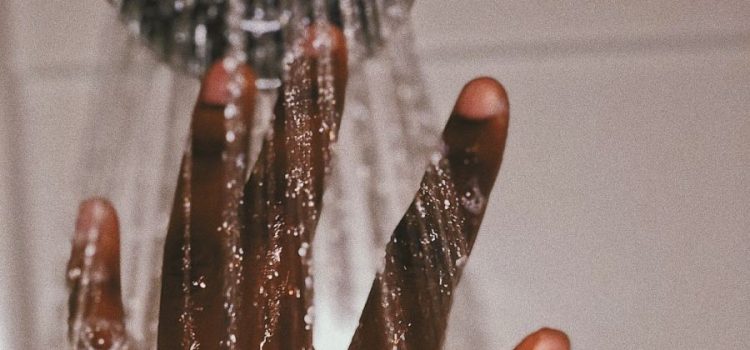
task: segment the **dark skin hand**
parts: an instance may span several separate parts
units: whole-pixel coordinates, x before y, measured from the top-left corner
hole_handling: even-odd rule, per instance
[[[325,169],[329,158],[324,152],[331,140],[326,132],[314,132],[308,140],[311,144],[308,190],[314,195],[311,207],[300,206],[285,194],[283,186],[270,187],[268,183],[283,183],[301,149],[283,140],[300,126],[285,122],[301,108],[310,116],[304,121],[311,130],[321,130],[327,112],[335,111],[335,117],[342,113],[347,75],[345,40],[340,30],[331,29],[334,102],[327,111],[315,103],[319,90],[326,90],[317,79],[318,55],[310,45],[303,55],[290,65],[290,86],[283,87],[275,108],[274,136],[267,140],[245,186],[241,220],[241,235],[244,254],[237,345],[240,349],[289,349],[312,348],[312,332],[304,320],[309,302],[304,289],[307,267],[298,252],[305,238],[311,241],[318,217],[321,207]],[[225,176],[221,158],[224,145],[223,112],[229,97],[226,87],[229,78],[220,63],[214,65],[205,75],[192,120],[193,137],[191,231],[192,263],[191,280],[202,279],[203,285],[189,287],[193,301],[190,326],[182,322],[183,298],[182,244],[185,220],[182,209],[183,184],[178,185],[165,247],[158,343],[159,349],[185,349],[183,334],[189,331],[203,349],[217,349],[226,336],[222,289],[222,238],[217,230],[222,220],[222,188]],[[483,196],[489,196],[500,166],[508,128],[509,105],[504,87],[491,78],[478,78],[468,83],[461,92],[443,134],[445,163],[452,173],[457,194],[477,188]],[[106,199],[94,198],[84,202],[80,208],[68,272],[82,267],[87,231],[99,231],[92,267],[99,277],[92,280],[85,304],[84,320],[106,320],[115,325],[122,325],[124,315],[120,289],[119,227],[116,211]],[[420,305],[426,280],[402,267],[418,264],[404,244],[390,243],[387,249],[386,271],[395,271],[393,282],[403,292],[398,300],[404,322],[410,324],[400,348],[417,349],[439,349],[444,337],[450,297],[440,318],[428,313]],[[380,294],[382,279],[376,278],[350,349],[389,349]],[[515,350],[566,350],[571,347],[567,336],[560,331],[543,328],[525,338]],[[459,228],[471,250],[486,207],[486,199],[478,210],[459,210],[466,217]],[[250,69],[241,66],[240,71],[246,83],[239,103],[246,121],[251,122],[255,103],[254,77]],[[406,243],[418,233],[408,219],[418,205],[412,205],[392,236]],[[110,349],[114,332],[108,328],[96,332],[95,348]],[[79,306],[75,296],[81,277],[73,273],[68,276],[72,291],[70,301],[70,321]],[[273,235],[270,226],[288,230],[305,227],[298,235]],[[266,279],[268,271],[278,272],[278,278]],[[472,162],[465,162],[467,150],[472,150]],[[316,34],[312,29],[307,40],[311,43]],[[428,187],[427,174],[421,188]],[[271,247],[282,247],[272,253]]]

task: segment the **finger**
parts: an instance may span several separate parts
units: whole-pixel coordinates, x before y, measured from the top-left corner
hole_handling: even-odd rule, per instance
[[[206,157],[213,161],[218,161],[225,145],[225,130],[224,126],[225,114],[225,108],[231,97],[229,89],[229,83],[232,78],[227,71],[222,61],[218,61],[211,66],[205,74],[194,112],[191,125],[193,148],[193,156],[202,162]],[[251,126],[256,99],[255,75],[247,65],[240,65],[238,69],[241,80],[241,96],[239,101],[242,117],[247,125]],[[246,147],[249,140],[243,139]]]
[[[465,86],[456,103],[452,115],[445,128],[443,139],[446,146],[445,156],[459,199],[459,207],[466,221],[464,233],[470,250],[473,244],[487,205],[489,196],[496,179],[502,161],[509,124],[509,106],[507,94],[503,86],[492,78],[482,77],[473,80]]]
[[[343,106],[347,71],[345,39],[341,31],[335,28],[314,27],[308,31],[301,55],[290,64],[275,109],[272,134],[265,142],[255,168],[246,187],[244,212],[247,216],[247,226],[243,233],[243,247],[245,252],[242,323],[252,330],[248,336],[240,339],[240,344],[247,348],[280,349],[312,349],[312,336],[310,307],[312,296],[309,292],[308,249],[319,217],[325,174],[330,162],[329,147],[335,139]]]
[[[326,30],[313,27],[307,31],[305,41],[301,44],[303,53],[289,64],[287,77],[280,90],[280,94],[275,105],[272,136],[264,142],[258,162],[255,167],[247,191],[254,191],[261,182],[271,182],[286,185],[291,182],[298,182],[287,186],[278,186],[265,193],[278,201],[284,201],[291,210],[296,211],[294,200],[288,200],[287,191],[288,187],[299,187],[294,185],[302,185],[315,202],[308,208],[319,210],[328,158],[329,146],[336,138],[344,104],[347,73],[346,43],[343,33],[336,27],[328,26]],[[307,167],[304,179],[299,176],[288,179],[290,171],[299,166]],[[328,41],[329,49],[317,47],[317,41]],[[295,197],[291,199],[307,200],[311,198]],[[323,35],[327,40],[320,40]]]
[[[569,339],[565,333],[558,330],[547,328],[543,328],[527,336],[514,350],[570,350],[570,343]]]
[[[123,344],[126,338],[123,320],[123,307],[121,298],[119,228],[117,216],[111,204],[106,200],[95,198],[83,202],[79,209],[71,255],[67,268],[67,280],[71,290],[69,301],[69,335],[76,348],[113,349]]]
[[[221,163],[225,140],[224,111],[230,97],[228,86],[231,78],[220,60],[209,68],[205,75],[191,121],[192,142],[192,157],[184,158],[165,245],[158,340],[160,349],[181,349],[187,344],[218,344],[223,325],[221,245],[218,229],[222,220],[222,199],[224,179],[224,168]],[[253,72],[245,65],[238,67],[243,81],[239,104],[242,118],[247,126],[251,123],[255,106],[256,93]],[[187,191],[191,198],[188,215],[185,210],[183,201]],[[247,148],[249,139],[240,139],[241,147]],[[185,242],[186,229],[191,240]]]
[[[503,87],[493,79],[479,78],[468,83],[462,91],[443,134],[444,149],[428,168],[415,199],[396,229],[386,249],[385,270],[376,277],[350,349],[382,349],[386,348],[437,349],[442,347],[453,291],[458,282],[462,267],[470,252],[486,208],[487,200],[501,163],[507,132],[509,111],[507,96]]]

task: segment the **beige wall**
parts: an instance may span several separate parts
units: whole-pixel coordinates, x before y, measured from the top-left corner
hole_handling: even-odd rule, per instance
[[[570,1],[418,1],[414,11],[419,50],[435,107],[446,117],[461,84],[477,74],[493,75],[507,84],[512,106],[511,134],[503,168],[475,253],[468,266],[452,320],[448,348],[509,349],[527,332],[545,324],[566,329],[578,349],[750,349],[750,206],[750,3],[743,1]],[[59,330],[54,321],[64,296],[59,292],[70,233],[74,208],[69,206],[77,194],[67,191],[73,173],[85,108],[98,75],[98,32],[113,16],[103,1],[39,1],[3,0],[0,9],[0,70],[0,114],[0,165],[0,237],[7,243],[0,254],[4,282],[12,285],[3,289],[0,320],[0,349],[45,348],[42,341]],[[19,271],[26,271],[30,279],[24,282]],[[20,329],[35,329],[23,338]],[[32,317],[16,316],[25,309]]]
[[[741,1],[585,1],[463,1],[434,6],[437,2],[420,2],[416,9],[417,28],[424,66],[437,109],[446,115],[462,83],[476,75],[493,75],[505,83],[511,99],[511,132],[505,162],[472,260],[451,322],[451,349],[463,348],[460,342],[481,335],[486,342],[479,348],[510,349],[525,333],[543,325],[565,328],[577,349],[737,349],[750,347],[750,175],[750,3]]]

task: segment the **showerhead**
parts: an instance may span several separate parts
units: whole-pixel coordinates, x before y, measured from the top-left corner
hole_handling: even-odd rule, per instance
[[[227,31],[226,16],[229,0],[109,0],[117,8],[121,19],[131,31],[143,39],[156,55],[174,67],[197,76],[201,75],[213,61],[224,55],[227,47]],[[248,62],[252,65],[260,80],[272,85],[280,77],[285,30],[289,25],[294,12],[304,12],[309,19],[312,14],[312,0],[245,0],[245,17],[240,24],[245,34]],[[331,23],[343,28],[345,21],[357,28],[366,55],[373,54],[382,43],[383,33],[380,23],[381,16],[392,3],[406,4],[410,8],[411,0],[322,0],[327,9],[326,18]]]

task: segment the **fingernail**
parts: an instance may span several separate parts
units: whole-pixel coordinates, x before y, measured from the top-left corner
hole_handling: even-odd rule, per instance
[[[454,108],[454,114],[465,119],[479,121],[506,115],[508,110],[507,95],[502,85],[493,78],[485,77],[477,78],[466,84],[461,92]]]

